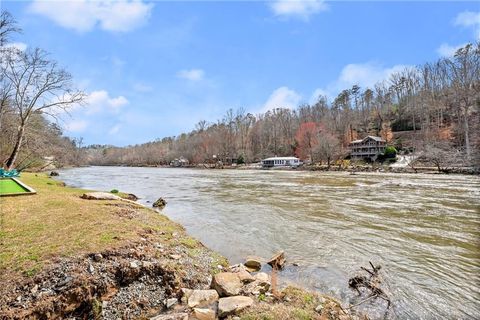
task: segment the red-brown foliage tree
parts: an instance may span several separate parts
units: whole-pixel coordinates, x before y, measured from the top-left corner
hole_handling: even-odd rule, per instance
[[[301,124],[296,132],[295,139],[297,143],[297,147],[295,151],[296,155],[301,159],[305,160],[309,157],[313,164],[314,161],[314,156],[313,151],[319,143],[318,138],[319,126],[314,122],[306,122]]]

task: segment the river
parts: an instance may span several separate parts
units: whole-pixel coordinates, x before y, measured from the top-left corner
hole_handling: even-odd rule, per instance
[[[135,194],[141,198],[139,202],[149,205],[159,197],[166,199],[168,203],[163,213],[186,228],[189,233],[200,240],[207,246],[229,258],[232,263],[241,262],[245,256],[253,254],[267,258],[280,249],[285,250],[289,263],[296,262],[298,266],[289,265],[280,275],[284,282],[292,282],[336,297],[345,303],[354,303],[362,300],[348,287],[347,280],[370,261],[382,267],[383,287],[392,300],[392,308],[386,311],[386,318],[430,319],[435,318],[477,318],[480,312],[480,178],[475,176],[371,173],[359,173],[353,176],[343,172],[324,173],[301,171],[253,170],[217,170],[115,167],[88,167],[62,170],[60,179],[71,186],[97,190],[117,189]],[[365,303],[359,308],[378,318],[384,317],[386,302],[378,300]]]

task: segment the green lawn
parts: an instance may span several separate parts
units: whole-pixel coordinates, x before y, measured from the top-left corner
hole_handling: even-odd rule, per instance
[[[0,179],[0,194],[5,194],[20,193],[29,192],[26,189],[13,180],[8,178],[9,179]]]
[[[186,236],[181,226],[171,221],[163,215],[137,204],[115,200],[104,201],[86,200],[79,198],[86,190],[64,187],[61,183],[43,174],[27,173],[23,172],[20,180],[35,189],[38,193],[30,196],[16,197],[0,197],[0,284],[3,277],[19,272],[30,274],[34,271],[39,269],[53,257],[58,256],[74,256],[85,253],[99,252],[108,248],[122,246],[132,240],[137,240],[147,232],[153,237],[158,238],[156,242],[176,245],[177,238],[172,239],[173,232],[178,233],[180,239]]]

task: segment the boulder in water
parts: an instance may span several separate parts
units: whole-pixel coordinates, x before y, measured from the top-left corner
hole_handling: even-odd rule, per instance
[[[155,208],[160,208],[160,209],[165,207],[167,203],[163,198],[160,198],[158,199],[151,205]]]
[[[133,201],[137,201],[139,199],[136,195],[131,193],[126,193],[128,194],[124,194],[122,197],[125,199]]]
[[[249,270],[250,271],[257,271],[261,269],[262,263],[261,264],[262,259],[258,257],[254,256],[250,256],[246,257],[246,262],[245,260],[244,264]]]

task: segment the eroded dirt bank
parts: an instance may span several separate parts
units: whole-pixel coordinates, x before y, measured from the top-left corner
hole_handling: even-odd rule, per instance
[[[215,319],[219,318],[240,319],[355,319],[360,318],[352,312],[344,309],[332,298],[296,288],[275,288],[271,275],[255,270],[246,270],[243,265],[229,266],[226,259],[207,248],[200,242],[188,236],[183,228],[157,212],[130,201],[121,200],[109,194],[106,200],[86,200],[82,190],[67,187],[43,175],[25,174],[24,181],[38,190],[36,196],[2,200],[0,280],[0,319],[153,319],[157,320],[178,319]]]

